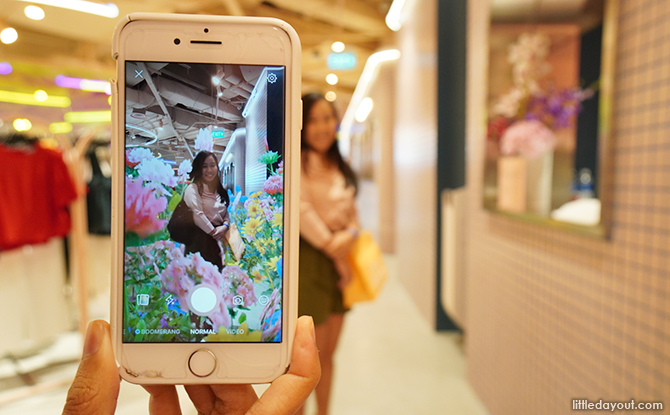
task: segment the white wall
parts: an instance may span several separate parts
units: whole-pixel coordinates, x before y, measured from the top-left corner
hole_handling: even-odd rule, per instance
[[[412,9],[408,11],[408,19],[398,33],[398,44],[402,55],[397,64],[396,93],[396,112],[394,141],[396,220],[396,251],[400,278],[416,304],[429,323],[434,326],[436,320],[435,305],[436,276],[437,198],[436,191],[437,107],[437,0],[414,1]]]

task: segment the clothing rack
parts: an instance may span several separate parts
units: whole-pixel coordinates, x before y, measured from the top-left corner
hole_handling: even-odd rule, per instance
[[[72,282],[77,310],[79,332],[85,336],[89,318],[88,304],[89,278],[87,263],[88,253],[86,240],[88,231],[88,224],[86,200],[86,184],[84,180],[83,163],[87,150],[95,135],[91,133],[87,133],[78,139],[74,145],[67,139],[60,135],[56,136],[62,150],[65,162],[77,191],[77,198],[71,205],[70,209],[71,223],[69,255],[72,273]]]
[[[89,132],[80,137],[74,145],[65,136],[59,135],[55,136],[63,156],[64,161],[76,190],[77,197],[70,207],[70,219],[71,223],[68,254],[69,258],[72,285],[77,313],[78,331],[84,338],[89,320],[88,302],[89,283],[87,239],[88,229],[86,197],[87,191],[87,185],[84,179],[84,161],[88,148],[95,136],[95,132]],[[32,374],[17,369],[17,374],[27,386],[0,394],[0,405],[18,400],[66,386],[72,382],[70,377],[60,378],[42,382],[36,383]],[[0,144],[14,145],[19,144],[35,145],[37,140],[17,135],[4,140]],[[16,358],[11,355],[1,357],[10,359],[17,362]],[[68,360],[60,363],[69,363]]]

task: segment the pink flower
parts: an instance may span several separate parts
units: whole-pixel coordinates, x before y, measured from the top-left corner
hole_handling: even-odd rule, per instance
[[[182,258],[173,260],[165,269],[161,274],[162,288],[164,292],[168,292],[174,294],[179,301],[180,308],[188,313],[189,309],[187,301],[187,297],[190,291],[195,285],[188,272],[188,267],[190,260],[182,257]]]
[[[136,182],[130,178],[126,178],[125,225],[126,232],[136,232],[142,239],[164,228],[168,221],[163,219],[158,219],[158,215],[166,210],[167,204],[167,199],[161,196],[157,197],[155,191],[149,188],[143,187],[141,182]]]
[[[557,144],[557,140],[553,132],[541,122],[537,120],[524,120],[512,124],[503,134],[500,140],[501,152],[504,155],[518,155],[533,159],[537,159],[545,152],[554,149]]]
[[[284,161],[283,160],[279,163],[278,167],[278,169],[277,171],[278,175],[282,175],[284,170]]]
[[[268,302],[261,313],[261,325],[263,336],[263,340],[273,340],[281,328],[281,318],[280,295],[280,290],[275,288]]]
[[[226,329],[230,327],[232,323],[228,307],[224,301],[220,301],[215,309],[208,317],[212,325],[213,329],[218,332],[222,327]]]
[[[232,309],[235,305],[233,302],[233,296],[241,296],[244,307],[249,307],[257,301],[254,291],[254,286],[252,280],[245,271],[244,271],[238,266],[228,265],[230,266],[225,267],[222,273],[223,278],[230,281],[230,296],[225,295],[224,299]]]
[[[271,195],[274,195],[279,193],[283,193],[283,180],[282,176],[276,175],[271,175],[265,182],[263,186],[263,191]]]
[[[154,158],[151,150],[145,148],[137,147],[126,150],[126,164],[130,167],[134,167],[140,163],[144,160],[146,160]]]

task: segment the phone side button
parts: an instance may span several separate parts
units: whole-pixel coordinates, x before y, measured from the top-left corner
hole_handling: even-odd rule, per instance
[[[188,364],[190,370],[195,376],[202,377],[206,377],[213,373],[216,367],[217,361],[215,355],[210,351],[206,349],[201,349],[196,351],[190,356]]]

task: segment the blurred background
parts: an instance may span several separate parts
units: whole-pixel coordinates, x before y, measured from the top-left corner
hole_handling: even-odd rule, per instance
[[[670,0],[118,0],[108,4],[94,2],[0,0],[0,136],[23,132],[60,153],[71,180],[46,181],[32,187],[36,194],[18,192],[12,183],[41,167],[18,159],[12,151],[29,152],[33,143],[0,138],[0,238],[6,238],[13,213],[42,202],[40,192],[68,195],[58,208],[68,211],[72,225],[38,241],[15,234],[12,243],[0,239],[0,309],[4,310],[0,331],[0,413],[48,414],[60,412],[82,349],[82,332],[91,318],[109,318],[110,239],[108,222],[110,111],[109,80],[115,75],[110,42],[115,24],[128,12],[154,12],[277,17],[294,26],[302,42],[302,92],[319,91],[335,104],[340,116],[339,147],[362,181],[358,201],[363,227],[372,231],[383,250],[391,276],[377,300],[357,305],[347,316],[337,356],[332,407],[333,414],[568,414],[574,399],[662,402],[670,389],[670,192],[667,186],[670,146],[667,121],[670,107]],[[146,413],[147,397],[140,387],[123,384],[118,413]],[[227,140],[220,140],[217,151],[225,151]],[[316,413],[311,399],[306,413]]]

